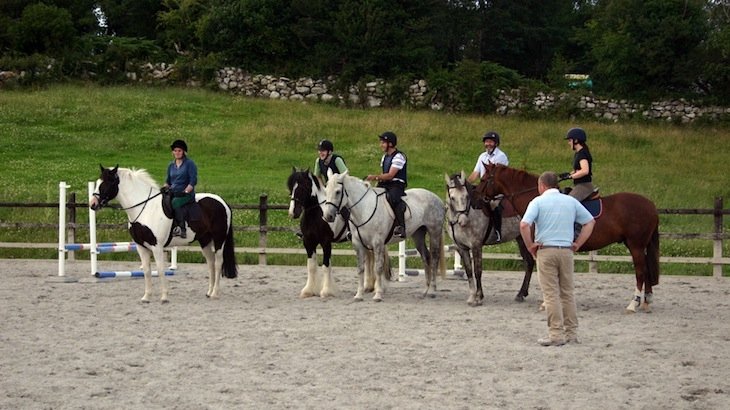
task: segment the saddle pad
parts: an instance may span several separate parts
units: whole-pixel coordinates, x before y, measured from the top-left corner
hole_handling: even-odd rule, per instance
[[[598,199],[588,200],[581,202],[584,206],[591,214],[596,219],[601,216],[602,210],[602,199]]]

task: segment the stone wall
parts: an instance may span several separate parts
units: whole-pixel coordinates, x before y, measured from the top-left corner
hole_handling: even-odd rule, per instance
[[[388,97],[391,105],[401,105],[434,110],[443,110],[447,108],[443,103],[432,97],[426,80],[413,80],[401,96],[393,96],[389,85],[382,79],[347,87],[346,92],[338,92],[334,86],[336,79],[332,77],[323,80],[306,77],[297,79],[248,73],[239,68],[228,67],[217,70],[215,81],[219,90],[230,93],[249,97],[330,103],[371,108],[382,107]],[[551,112],[590,115],[598,119],[615,122],[626,119],[639,118],[672,122],[690,123],[700,119],[711,121],[730,118],[730,108],[714,106],[697,107],[682,99],[653,102],[647,105],[636,104],[629,101],[600,98],[587,91],[567,93],[533,93],[520,89],[500,91],[495,102],[495,113],[501,115],[514,115],[532,112]],[[124,73],[128,81],[149,84],[162,84],[175,83],[175,65],[162,63],[154,64],[147,63],[139,66],[138,70]],[[0,90],[5,83],[22,80],[26,73],[0,70]],[[187,80],[185,85],[195,87],[202,86],[197,80]]]

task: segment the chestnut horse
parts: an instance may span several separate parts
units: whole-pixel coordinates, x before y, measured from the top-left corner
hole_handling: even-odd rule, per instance
[[[652,301],[652,287],[658,284],[660,275],[659,258],[658,212],[653,202],[638,194],[623,192],[602,197],[602,211],[597,219],[592,235],[578,251],[588,251],[600,249],[614,243],[622,243],[628,248],[632,258],[636,276],[636,289],[634,295],[626,310],[634,313],[639,305],[646,311],[650,311],[649,305]],[[538,177],[525,171],[499,165],[491,165],[486,166],[486,171],[476,191],[487,199],[503,194],[506,200],[510,201],[520,214],[524,214],[529,202],[538,195],[537,185]]]

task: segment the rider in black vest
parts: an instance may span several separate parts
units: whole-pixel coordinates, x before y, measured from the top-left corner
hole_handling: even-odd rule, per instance
[[[396,221],[396,225],[393,232],[393,235],[403,239],[406,237],[405,218],[404,219],[406,205],[402,198],[405,194],[405,189],[407,185],[407,159],[405,154],[396,148],[397,142],[397,137],[393,132],[387,131],[379,136],[380,146],[384,153],[381,162],[382,174],[374,175],[369,175],[365,178],[369,181],[373,180],[378,181],[378,186],[386,189],[387,193],[386,197],[394,212]]]
[[[348,170],[343,157],[333,152],[334,150],[333,143],[326,139],[324,139],[319,142],[317,149],[319,154],[316,160],[313,174],[322,179],[325,184],[327,181],[327,172],[330,168],[334,174],[343,173]]]

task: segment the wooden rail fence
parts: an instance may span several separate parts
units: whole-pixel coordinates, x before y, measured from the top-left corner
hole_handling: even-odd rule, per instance
[[[707,215],[713,217],[713,231],[708,233],[660,233],[660,237],[670,239],[691,239],[710,240],[714,243],[712,257],[672,257],[662,256],[660,261],[668,263],[711,264],[713,268],[713,276],[718,277],[722,276],[722,265],[730,265],[730,256],[723,256],[723,241],[730,239],[729,235],[725,233],[723,227],[724,215],[730,214],[730,209],[724,209],[723,197],[716,197],[712,209],[658,209],[659,214],[672,215]],[[257,210],[259,215],[259,225],[247,226],[234,226],[235,231],[259,232],[259,247],[236,247],[236,253],[258,254],[259,264],[266,265],[268,254],[303,254],[305,249],[295,248],[272,248],[267,245],[267,232],[286,231],[294,231],[290,226],[268,226],[268,211],[280,211],[288,209],[288,205],[268,204],[268,195],[260,195],[258,204],[239,204],[231,205],[232,209]],[[77,202],[75,193],[71,193],[66,205],[68,218],[68,243],[75,243],[77,229],[88,229],[88,224],[78,223],[76,209],[89,207],[86,202]],[[597,250],[584,255],[576,255],[576,260],[589,261],[589,272],[597,272],[597,262],[605,261],[620,262],[631,262],[631,256],[599,255]],[[12,222],[0,220],[0,228],[28,229],[47,228],[58,228],[58,223]],[[54,243],[0,242],[0,248],[17,248],[56,249],[58,245]],[[0,202],[0,208],[58,208],[60,203],[46,203]],[[485,253],[484,258],[521,260],[520,254],[496,253]],[[97,229],[115,229],[124,228],[124,224],[97,224]],[[334,249],[333,255],[355,255],[354,251]],[[194,247],[182,247],[181,250],[199,250]],[[119,208],[118,204],[111,207]]]

